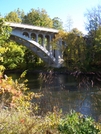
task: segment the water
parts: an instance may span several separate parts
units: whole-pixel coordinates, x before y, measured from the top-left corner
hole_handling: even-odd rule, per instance
[[[34,92],[41,92],[45,95],[38,100],[32,100],[39,103],[41,108],[41,112],[45,113],[46,112],[49,110],[52,110],[53,107],[57,107],[60,109],[62,109],[63,113],[67,113],[71,111],[69,110],[74,110],[81,113],[85,115],[91,116],[98,121],[101,121],[101,97],[100,84],[98,87],[97,85],[92,87],[92,85],[88,83],[87,85],[85,84],[81,87],[83,88],[78,88],[79,83],[77,79],[74,77],[70,75],[66,74],[52,74],[34,73],[28,73],[26,77],[28,80],[28,87]],[[18,74],[10,74],[12,73],[6,75],[11,76],[13,77],[13,79],[19,78],[20,75]]]

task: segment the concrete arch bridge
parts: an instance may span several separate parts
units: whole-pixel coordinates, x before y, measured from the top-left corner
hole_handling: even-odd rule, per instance
[[[63,57],[61,49],[62,45],[63,45],[62,40],[59,40],[56,45],[58,49],[54,49],[52,45],[51,44],[52,39],[55,37],[55,33],[56,35],[59,31],[55,29],[41,27],[30,25],[23,24],[17,23],[11,23],[7,22],[6,24],[12,27],[11,38],[18,43],[20,43],[24,45],[37,55],[39,57],[49,66],[58,68],[62,66],[63,64]]]

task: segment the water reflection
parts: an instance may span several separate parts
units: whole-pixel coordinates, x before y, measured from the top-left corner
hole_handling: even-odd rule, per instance
[[[26,77],[28,80],[28,86],[32,91],[37,92],[41,92],[45,95],[39,99],[41,100],[32,100],[35,101],[40,105],[41,109],[40,113],[41,112],[47,112],[48,110],[52,110],[53,107],[56,106],[62,109],[63,113],[67,113],[72,109],[82,113],[85,115],[89,115],[96,119],[97,120],[101,120],[100,116],[101,112],[101,92],[99,87],[93,87],[89,86],[89,88],[84,87],[80,89],[79,87],[78,89],[78,84],[76,79],[73,76],[65,74],[53,74],[52,73],[51,78],[49,74],[35,73],[28,73]],[[7,74],[13,77],[14,79],[19,77],[19,74]]]

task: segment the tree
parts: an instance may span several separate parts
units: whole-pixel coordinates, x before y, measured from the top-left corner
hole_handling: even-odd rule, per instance
[[[4,45],[4,44],[10,36],[11,28],[9,26],[5,25],[5,20],[2,18],[0,18],[0,72],[4,71],[4,69],[5,69],[3,65],[3,61],[4,59],[3,54],[7,51],[8,47],[6,48]]]
[[[55,38],[52,43],[54,48],[54,49],[58,49],[56,45],[55,44],[61,39],[63,43],[64,41],[65,45],[62,45],[61,48],[58,48],[62,50],[64,62],[66,67],[69,69],[67,70],[71,70],[73,71],[74,69],[78,70],[76,69],[81,70],[86,70],[84,66],[85,65],[86,53],[87,53],[86,50],[86,42],[83,36],[83,33],[77,29],[75,28],[70,31],[71,32],[59,31],[59,32],[55,37]]]
[[[61,19],[57,18],[59,17],[55,17],[52,19],[53,23],[53,28],[59,30],[63,30],[62,22]]]
[[[24,52],[25,50],[23,46],[21,45],[17,45],[16,42],[11,41],[6,43],[5,42],[4,47],[7,48],[6,50],[2,55],[4,59],[3,61],[3,65],[7,68],[5,69],[19,69],[20,67],[20,70],[23,66],[24,62]]]
[[[66,31],[70,32],[72,28],[73,22],[72,18],[69,16],[67,16],[66,27]]]
[[[0,44],[2,44],[2,42],[6,41],[10,36],[11,28],[5,24],[5,20],[2,18],[0,18]]]
[[[21,22],[21,19],[19,18],[17,13],[13,11],[12,11],[7,15],[5,17],[6,21],[10,22],[14,22],[19,23]]]
[[[99,6],[94,7],[89,10],[88,9],[85,15],[87,18],[87,22],[85,24],[86,29],[88,30],[87,43],[87,59],[89,59],[89,63],[90,69],[91,67],[94,71],[95,69],[98,70],[101,68],[101,59],[100,61],[101,53],[101,5],[97,5]]]
[[[25,15],[25,14],[23,10],[20,10],[18,7],[18,9],[14,11],[17,13],[18,17],[21,21],[22,23]]]
[[[99,27],[96,31],[95,37],[94,37],[93,41],[93,45],[89,47],[93,49],[92,50],[90,53],[91,53],[91,60],[92,62],[91,63],[93,68],[96,68],[96,70],[101,70],[100,67],[101,69],[101,27]]]
[[[76,28],[74,28],[71,30],[71,34],[72,33],[78,36],[83,36],[83,33]]]
[[[55,39],[54,37],[51,43],[52,45],[53,50],[54,49],[62,49],[60,50],[64,51],[64,47],[66,47],[64,45],[60,46],[57,46],[57,42],[60,40],[65,42],[66,41],[67,33],[65,31],[61,30],[59,30],[58,34],[55,35]]]
[[[46,11],[43,9],[39,10],[41,9],[34,10],[36,9],[31,9],[31,11],[26,15],[24,17],[23,23],[24,23],[37,26],[50,27],[54,26],[53,25],[53,21],[52,23],[51,17],[50,19]]]
[[[83,65],[83,61],[85,60],[85,47],[86,47],[84,39],[81,33],[81,32],[76,29],[73,29],[71,32],[67,33],[66,38],[65,36],[65,41],[67,45],[64,51],[64,58],[65,64],[69,70],[70,69],[73,70],[74,68],[79,69],[81,69]]]
[[[23,21],[25,14],[23,10],[21,10],[18,8],[17,10],[13,11],[12,11],[5,16],[6,21],[11,22],[21,23]]]
[[[95,34],[97,29],[101,26],[101,5],[96,6],[98,7],[94,7],[91,9],[86,11],[88,12],[85,13],[86,19],[87,17],[87,22],[85,24],[85,28],[87,29],[88,33],[90,36],[94,36],[94,34]]]

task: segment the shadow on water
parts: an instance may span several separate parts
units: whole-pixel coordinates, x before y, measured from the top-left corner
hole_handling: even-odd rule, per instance
[[[60,74],[44,73],[46,74],[40,73],[29,73],[25,76],[28,80],[28,87],[32,90],[30,91],[38,92],[42,92],[44,96],[37,100],[32,100],[35,101],[40,105],[40,109],[39,114],[43,114],[47,112],[47,111],[51,111],[55,108],[53,107],[57,108],[62,109],[63,113],[68,113],[72,109],[78,112],[81,112],[82,114],[91,116],[97,120],[101,121],[101,94],[100,87],[96,85],[97,86],[88,85],[90,86],[84,86],[84,85],[81,87],[80,88],[78,80],[74,77],[70,75],[64,74]],[[19,78],[20,75],[18,74],[9,74],[10,77],[11,75],[14,79]]]

